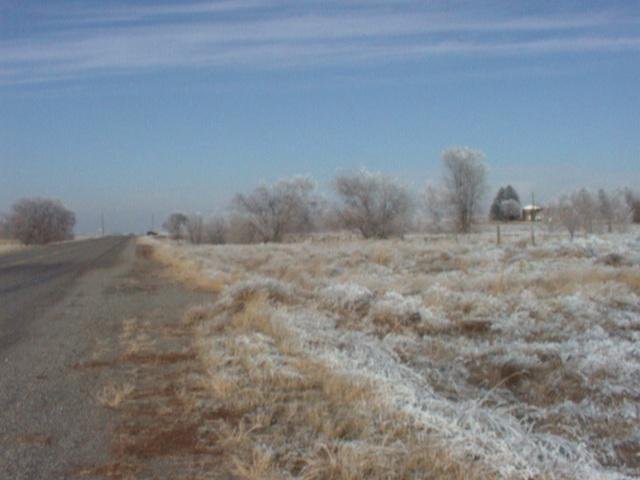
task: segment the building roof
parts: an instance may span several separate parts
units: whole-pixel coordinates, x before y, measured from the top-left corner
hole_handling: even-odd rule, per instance
[[[527,205],[523,207],[523,210],[528,211],[538,211],[543,210],[543,207],[538,205]]]

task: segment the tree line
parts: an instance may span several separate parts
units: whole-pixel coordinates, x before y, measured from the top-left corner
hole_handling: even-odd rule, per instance
[[[316,231],[348,230],[357,231],[362,237],[380,239],[403,236],[406,232],[427,229],[439,232],[468,233],[479,220],[487,190],[487,169],[482,152],[464,147],[454,147],[444,151],[442,155],[443,174],[440,183],[427,186],[420,196],[416,196],[398,179],[392,176],[364,169],[337,174],[331,183],[333,199],[329,200],[317,194],[317,185],[308,177],[285,178],[271,184],[262,184],[249,193],[237,193],[231,202],[229,214],[214,216],[206,221],[201,215],[171,214],[163,226],[172,238],[186,239],[194,243],[253,243],[280,242],[288,235],[298,235]],[[640,196],[628,189],[609,192],[603,190],[593,193],[585,189],[581,189],[544,207],[544,220],[550,229],[565,228],[572,239],[578,230],[590,233],[606,230],[622,229],[631,221],[640,222]],[[494,221],[504,222],[521,220],[523,209],[518,194],[511,185],[499,189],[490,207],[489,218]]]
[[[287,235],[298,235],[316,231],[347,230],[357,231],[365,238],[379,238],[400,237],[410,231],[424,230],[469,233],[482,214],[487,188],[487,169],[482,152],[464,147],[452,147],[442,153],[442,177],[437,184],[428,185],[420,195],[415,195],[396,177],[364,169],[337,174],[331,183],[334,196],[329,200],[319,194],[315,182],[307,177],[293,177],[262,185],[247,193],[238,193],[233,197],[228,214],[206,218],[197,214],[172,213],[162,225],[172,238],[185,239],[193,243],[250,243],[281,242]],[[550,229],[564,228],[572,239],[577,232],[591,233],[623,229],[631,221],[640,223],[640,195],[630,189],[611,191],[600,190],[596,192],[580,189],[545,206],[543,219]],[[76,216],[57,200],[38,198],[16,201],[10,214],[0,218],[0,236],[15,238],[26,244],[40,244],[72,238]],[[489,219],[502,222],[521,220],[523,211],[519,195],[511,185],[498,189],[489,211]]]

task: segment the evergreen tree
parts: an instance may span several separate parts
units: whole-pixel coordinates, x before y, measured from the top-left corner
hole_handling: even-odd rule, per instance
[[[513,215],[508,215],[508,219],[505,213],[506,209],[502,208],[503,203],[510,200],[516,202],[520,206],[520,201],[519,196],[515,190],[510,184],[505,187],[500,187],[495,197],[490,209],[490,216],[491,220],[500,221],[514,220],[518,218]]]

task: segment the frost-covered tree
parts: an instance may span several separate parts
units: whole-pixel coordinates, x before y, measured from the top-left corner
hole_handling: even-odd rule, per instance
[[[513,199],[507,199],[501,201],[499,205],[499,214],[498,219],[504,221],[511,221],[520,220],[522,216],[522,209],[521,205],[517,200]]]
[[[616,227],[620,230],[624,230],[632,218],[632,212],[625,200],[623,191],[608,192],[603,189],[599,189],[597,197],[598,220],[605,226],[607,231],[611,234]]]
[[[76,221],[75,214],[69,210],[58,200],[39,198],[21,199],[13,205],[12,211],[7,218],[7,228],[11,236],[26,244],[44,244],[73,238],[73,230]]]
[[[411,196],[407,188],[395,178],[378,172],[371,172],[361,168],[359,172],[338,174],[334,181],[334,188],[340,200],[337,213],[343,227],[359,230],[365,238],[388,238],[392,236],[402,236],[407,230],[410,224],[413,204]]]
[[[496,195],[490,208],[490,220],[503,221],[519,220],[521,216],[521,204],[519,196],[516,191],[510,184],[505,187],[500,187]],[[507,216],[504,215],[504,210],[502,207],[502,203],[508,200],[511,200],[517,204],[519,208],[519,211],[517,215],[513,215],[515,209],[510,210],[511,215]]]
[[[581,224],[581,220],[580,215],[572,198],[564,196],[547,207],[547,214],[549,221],[556,225],[564,227],[568,232],[571,240],[573,240],[576,232],[579,228]]]
[[[430,184],[426,186],[423,196],[422,205],[430,228],[436,231],[442,231],[451,213],[450,204],[447,191],[443,186]]]
[[[611,198],[609,194],[603,189],[598,190],[598,213],[600,217],[605,223],[607,227],[607,230],[610,234],[613,230],[613,207]]]
[[[486,191],[486,183],[487,169],[483,161],[484,153],[464,147],[453,147],[444,151],[442,155],[444,170],[444,185],[447,190],[448,196],[458,231],[464,233],[469,232],[474,221],[481,208],[482,199]]]
[[[313,228],[314,210],[317,204],[315,197],[315,184],[310,178],[304,177],[287,178],[270,185],[261,185],[249,194],[238,194],[233,198],[232,206],[236,216],[234,221],[239,225],[243,223],[248,237],[245,241],[272,242],[281,242],[285,234],[306,232]]]
[[[171,214],[164,223],[163,227],[169,234],[171,238],[175,239],[179,239],[183,238],[188,218],[185,214],[176,212]]]
[[[592,194],[586,188],[582,188],[571,195],[570,200],[580,219],[580,224],[586,234],[590,234],[594,232],[594,226],[598,213],[598,208],[596,200]]]

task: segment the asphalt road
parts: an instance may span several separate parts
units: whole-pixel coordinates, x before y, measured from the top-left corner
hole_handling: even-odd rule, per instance
[[[36,248],[0,257],[0,480],[67,479],[74,466],[107,461],[109,451],[111,414],[96,403],[96,392],[106,381],[94,372],[85,372],[72,367],[76,363],[85,361],[102,348],[115,348],[123,317],[135,310],[135,305],[128,304],[121,308],[122,298],[104,292],[129,271],[135,259],[131,237],[108,237],[99,239],[71,242]]]
[[[112,264],[129,241],[129,237],[113,237],[64,243],[30,249],[13,255],[0,256],[0,357],[7,348],[23,339],[27,327],[39,313],[50,307],[54,302],[62,297],[78,276],[92,269]]]

